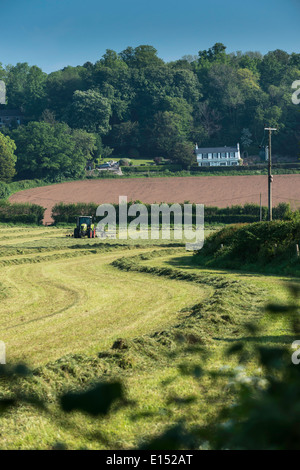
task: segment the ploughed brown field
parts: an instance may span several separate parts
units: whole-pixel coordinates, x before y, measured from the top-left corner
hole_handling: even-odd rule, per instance
[[[242,205],[246,203],[254,203],[259,204],[261,192],[263,205],[267,205],[268,176],[222,176],[147,178],[123,179],[113,180],[109,179],[76,181],[31,189],[18,192],[10,197],[10,202],[26,202],[38,204],[46,208],[44,223],[51,223],[51,209],[57,202],[72,203],[82,202],[107,203],[119,203],[119,196],[127,196],[129,202],[137,200],[147,203],[159,203],[163,202],[170,203],[187,201],[197,203],[202,203],[208,206],[226,207],[233,205]],[[293,209],[300,206],[300,174],[295,175],[282,175],[274,176],[273,191],[273,206],[281,202],[290,202]]]

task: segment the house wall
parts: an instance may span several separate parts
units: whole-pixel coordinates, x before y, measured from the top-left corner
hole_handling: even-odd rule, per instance
[[[198,149],[197,157],[197,161],[199,166],[234,166],[239,165],[240,156],[240,152],[238,150],[236,151],[213,152],[209,153],[202,153]]]

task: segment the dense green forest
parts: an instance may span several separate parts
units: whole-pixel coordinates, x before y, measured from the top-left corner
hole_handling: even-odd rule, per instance
[[[0,66],[0,80],[5,81],[7,93],[6,105],[0,105],[0,109],[21,109],[24,116],[23,125],[1,130],[12,139],[16,146],[16,171],[19,178],[44,178],[57,176],[78,177],[82,174],[87,160],[114,155],[151,158],[164,157],[183,164],[184,168],[193,161],[192,146],[197,142],[199,146],[241,145],[241,150],[254,155],[258,154],[260,145],[264,144],[264,124],[279,128],[273,143],[273,153],[291,158],[298,158],[300,135],[300,107],[292,103],[293,82],[300,79],[300,54],[276,50],[263,55],[258,52],[246,52],[226,53],[226,47],[220,42],[207,50],[200,50],[198,56],[185,56],[177,61],[166,63],[158,56],[155,48],[148,45],[130,47],[119,53],[108,49],[101,59],[94,64],[89,62],[77,67],[68,66],[47,75],[39,67],[21,63],[14,65]]]

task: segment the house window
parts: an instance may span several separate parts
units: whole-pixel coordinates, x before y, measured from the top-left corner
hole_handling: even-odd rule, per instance
[[[213,158],[218,158],[218,154],[217,153],[213,153]]]
[[[224,152],[221,153],[221,158],[226,158],[226,153]]]
[[[212,153],[208,153],[208,159],[212,159]]]
[[[203,156],[204,159],[208,159],[208,154],[206,153],[204,153]]]
[[[198,153],[198,157],[201,159],[202,159],[202,155],[203,156],[201,152],[199,155]]]
[[[230,158],[234,158],[235,156],[234,152],[230,152]]]

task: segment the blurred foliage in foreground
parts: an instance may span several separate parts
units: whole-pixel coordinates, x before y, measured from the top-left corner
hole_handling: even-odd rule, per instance
[[[217,371],[209,371],[197,361],[191,366],[181,365],[180,370],[181,374],[186,376],[191,375],[200,382],[205,374],[217,381],[224,377],[228,379],[227,387],[236,389],[235,401],[221,410],[217,419],[205,426],[187,426],[183,419],[150,440],[141,444],[140,449],[170,450],[195,449],[229,449],[300,450],[300,368],[297,364],[298,352],[294,352],[292,362],[292,350],[287,347],[264,347],[259,339],[257,326],[249,323],[244,326],[248,334],[247,341],[239,341],[230,346],[227,351],[228,356],[236,355],[241,365],[232,370],[225,366]],[[65,417],[75,410],[99,418],[110,415],[125,406],[135,406],[126,398],[127,392],[120,380],[100,382],[83,391],[71,391],[60,395],[60,406]],[[12,407],[25,403],[50,413],[45,402],[31,395],[19,394],[18,381],[32,373],[25,365],[10,366],[0,365],[0,381],[9,385],[10,394],[0,398],[0,414]],[[291,325],[294,341],[300,336],[299,300],[300,296],[300,285],[295,283],[289,286],[293,300],[289,305],[268,305],[265,311],[274,316],[285,315]],[[259,376],[248,376],[244,365],[250,360],[256,361],[260,367]],[[189,399],[176,397],[173,400],[184,405],[189,405]]]

